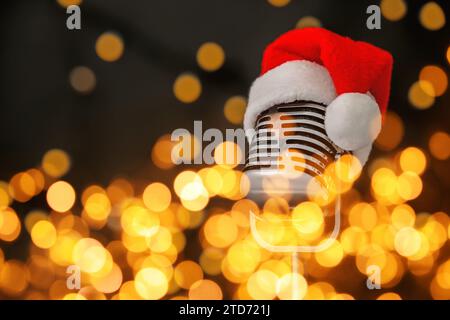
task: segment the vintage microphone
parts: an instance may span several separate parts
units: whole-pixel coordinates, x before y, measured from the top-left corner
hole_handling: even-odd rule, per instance
[[[244,171],[250,185],[247,197],[261,206],[271,197],[278,195],[287,199],[291,208],[303,201],[307,201],[315,196],[330,197],[328,178],[323,175],[328,166],[346,152],[333,144],[325,132],[324,119],[326,106],[312,102],[300,101],[287,104],[281,104],[270,108],[261,113],[257,118],[253,138],[251,142]],[[251,212],[250,218],[252,233],[259,245],[272,252],[305,252],[320,251],[326,249],[338,235],[340,224],[340,196],[337,195],[334,208],[335,224],[332,232],[327,240],[316,246],[274,246],[266,242],[259,236],[256,226],[257,219],[262,219]],[[287,180],[287,184],[278,185],[269,181],[278,179]],[[269,190],[271,186],[275,186],[273,190]]]
[[[350,150],[363,167],[367,160],[373,143],[381,129],[381,119],[388,106],[393,59],[389,52],[362,41],[355,41],[322,28],[303,28],[289,31],[276,39],[265,48],[261,65],[261,72],[250,88],[247,108],[244,117],[244,125],[250,145],[245,168],[245,176],[250,185],[248,197],[261,205],[270,197],[279,195],[288,200],[291,208],[318,195],[334,196],[334,215],[335,221],[333,231],[317,245],[295,246],[272,245],[263,240],[256,227],[257,220],[263,218],[250,213],[251,232],[255,239],[262,247],[274,252],[291,252],[293,260],[293,274],[297,266],[297,252],[308,252],[324,250],[333,243],[338,234],[340,225],[340,198],[338,190],[342,190],[338,179],[328,178],[328,166],[345,152]],[[330,216],[331,204],[324,209],[324,215]]]

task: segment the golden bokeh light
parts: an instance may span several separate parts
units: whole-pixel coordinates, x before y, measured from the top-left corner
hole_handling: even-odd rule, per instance
[[[173,168],[175,165],[172,159],[172,150],[177,143],[170,140],[170,135],[164,135],[159,138],[155,144],[152,149],[151,156],[152,161],[158,168],[166,170]]]
[[[269,4],[270,4],[275,7],[283,7],[289,4],[291,0],[267,0]]]
[[[412,200],[416,198],[421,194],[423,188],[422,179],[414,172],[408,171],[402,173],[398,178],[397,189],[398,195],[402,198],[407,201]]]
[[[54,225],[50,222],[45,220],[41,220],[34,224],[31,231],[31,237],[33,242],[36,246],[40,248],[47,249],[51,247],[55,244],[57,238],[57,234]]]
[[[377,299],[378,300],[402,300],[400,296],[396,293],[392,292],[388,292],[380,295]]]
[[[446,57],[449,64],[450,64],[450,45],[447,50]]]
[[[173,243],[173,240],[171,232],[166,228],[164,227],[159,227],[157,231],[153,234],[147,237],[146,240],[147,244],[149,248],[152,252],[161,253],[165,252],[165,251],[169,250]]]
[[[57,181],[50,186],[47,192],[47,196],[46,196],[48,204],[52,209],[58,212],[66,212],[71,209],[75,202],[76,195],[75,191],[71,185],[67,182],[63,181]]]
[[[439,131],[437,132],[436,132],[431,136],[428,144],[430,152],[436,159],[441,160],[447,160],[450,156],[450,136],[445,132]]]
[[[180,101],[187,104],[191,103],[195,101],[200,97],[202,90],[202,86],[200,81],[197,76],[190,73],[185,73],[178,76],[174,83],[173,87],[173,91],[176,98]]]
[[[433,1],[430,1],[424,5],[420,10],[419,16],[419,20],[423,27],[429,30],[434,31],[441,29],[445,25],[446,21],[445,13],[442,9],[439,4]]]
[[[392,211],[391,214],[391,221],[392,225],[398,229],[400,229],[404,227],[413,227],[415,223],[415,219],[416,217],[413,208],[406,204],[396,206]]]
[[[10,180],[8,188],[8,192],[16,201],[21,202],[26,202],[28,201],[39,192],[41,188],[37,185],[36,181],[29,171],[25,172],[20,172],[14,175]]]
[[[123,54],[124,50],[124,43],[121,37],[117,33],[113,32],[105,32],[98,37],[96,41],[95,48],[98,57],[105,61],[109,62],[113,62],[119,60]]]
[[[225,103],[224,108],[224,113],[225,117],[229,122],[233,124],[238,125],[242,124],[247,104],[247,101],[245,97],[241,96],[233,96],[228,99]]]
[[[219,144],[214,150],[214,159],[217,165],[227,168],[233,168],[242,162],[243,156],[241,149],[238,144],[230,141],[226,141]]]
[[[421,86],[422,90],[426,92],[430,96],[439,96],[443,95],[446,91],[448,86],[448,79],[447,75],[444,70],[440,67],[435,65],[424,66],[420,72],[419,77],[419,85]],[[431,88],[429,87],[431,83]]]
[[[270,300],[274,299],[277,295],[277,285],[279,278],[275,273],[269,270],[258,270],[257,272],[253,273],[250,277],[247,282],[247,291],[250,296],[255,300]]]
[[[202,69],[209,72],[216,71],[221,68],[225,61],[225,53],[223,49],[219,44],[212,42],[208,42],[201,45],[198,50],[196,56],[197,62]]]
[[[377,222],[377,213],[374,207],[367,203],[359,203],[351,208],[348,218],[351,226],[358,227],[366,231],[370,231],[376,226]]]
[[[80,5],[82,2],[82,0],[57,0],[58,4],[63,7],[66,8],[71,5]]]
[[[64,175],[69,171],[71,164],[70,158],[68,154],[64,151],[60,149],[51,149],[45,153],[42,159],[42,168],[47,175],[54,178],[58,178]]]
[[[223,214],[215,215],[209,218],[205,224],[204,228],[204,232],[206,240],[213,246],[219,248],[224,248],[230,246],[236,239],[238,235],[238,228],[235,223],[233,219],[229,215]]]
[[[217,283],[211,280],[198,280],[189,288],[189,292],[188,294],[189,300],[222,300],[223,296],[222,290]]]
[[[221,269],[222,261],[225,255],[223,251],[220,249],[215,248],[211,247],[212,248],[206,248],[202,253],[200,257],[199,262],[202,268],[206,274],[211,275],[213,276],[218,275],[221,273]]]
[[[375,141],[375,145],[380,149],[384,151],[389,151],[395,149],[399,145],[403,138],[405,129],[404,130],[404,125],[402,120],[396,113],[392,112],[387,112],[384,118],[384,121],[381,132]]]
[[[306,295],[308,286],[305,278],[301,274],[295,273],[288,273],[279,279],[277,283],[277,295],[280,300],[301,300]]]
[[[426,81],[416,81],[410,88],[408,95],[409,101],[414,108],[421,109],[428,109],[434,104],[435,100],[434,88],[430,82]],[[432,92],[434,94],[428,94]],[[426,88],[425,90],[422,88]]]
[[[160,224],[160,220],[158,214],[151,212],[145,208],[141,206],[135,205],[131,205],[122,212],[121,219],[121,225],[125,233],[132,237],[149,237],[153,235],[158,231]]]
[[[392,21],[396,21],[400,20],[406,15],[407,11],[407,5],[405,1],[406,0],[382,0],[380,4],[381,12],[384,17],[388,20]]]
[[[153,211],[157,212],[161,212],[165,210],[169,207],[171,200],[171,193],[168,187],[162,183],[156,182],[151,184],[146,187],[143,193],[143,200],[146,207]]]
[[[317,18],[313,16],[307,16],[300,18],[296,24],[296,28],[303,29],[301,28],[316,27],[321,27],[322,25],[321,21]]]
[[[300,234],[305,235],[312,234],[318,231],[322,226],[324,222],[324,215],[321,208],[315,203],[311,202],[303,202],[295,207],[292,215],[293,225],[295,229],[297,229]]]
[[[201,267],[196,262],[188,260],[184,260],[186,261],[181,262],[175,267],[174,272],[174,279],[178,286],[185,289],[190,289],[191,286],[196,282],[203,279],[203,272]]]
[[[421,149],[414,147],[408,147],[401,152],[399,160],[400,166],[403,171],[410,171],[419,175],[421,175],[425,170],[427,166],[427,161],[426,157],[424,153]]]
[[[25,291],[28,286],[29,278],[29,272],[26,266],[22,262],[15,260],[10,260],[5,262],[0,270],[0,289],[7,294],[13,297],[19,296]]]
[[[160,299],[167,293],[168,289],[168,281],[166,277],[163,272],[156,268],[144,268],[139,271],[136,275],[134,285],[137,294],[144,299],[149,300],[156,300]]]
[[[95,289],[103,293],[112,293],[118,290],[122,283],[123,277],[122,272],[118,265],[114,264],[110,271],[106,274],[101,276],[91,275],[90,280]]]
[[[420,233],[412,227],[404,227],[398,231],[395,237],[395,248],[397,252],[401,255],[405,257],[410,257],[416,254],[420,249],[422,239]]]
[[[17,239],[21,231],[21,223],[18,217],[16,212],[11,208],[7,207],[2,207],[0,210],[0,239],[7,242],[11,242]]]
[[[314,256],[316,260],[321,266],[329,268],[337,266],[342,260],[344,256],[344,251],[342,246],[339,241],[336,240],[332,242],[332,243],[329,247],[322,251],[315,252]]]
[[[0,207],[4,207],[9,206],[12,201],[12,198],[10,194],[9,187],[8,183],[4,182],[5,181],[0,181]]]

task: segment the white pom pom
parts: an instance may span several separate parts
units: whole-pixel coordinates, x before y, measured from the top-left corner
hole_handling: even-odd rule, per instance
[[[345,150],[356,150],[371,144],[377,137],[381,129],[381,114],[378,105],[374,99],[367,94],[355,93],[346,93],[339,96],[326,108],[325,127],[327,134],[332,141],[338,146]]]

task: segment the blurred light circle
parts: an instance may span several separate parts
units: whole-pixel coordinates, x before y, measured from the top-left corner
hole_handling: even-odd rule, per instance
[[[84,238],[77,241],[73,249],[72,258],[76,265],[80,267],[81,271],[89,273],[95,273],[100,271],[104,267],[107,262],[109,253],[101,244],[98,240],[91,238]]]
[[[21,223],[15,211],[11,208],[7,207],[2,207],[4,208],[0,208],[0,239],[7,242],[11,242],[17,239],[20,234],[21,230]]]
[[[16,297],[20,296],[24,292],[28,286],[29,278],[29,272],[26,266],[22,262],[15,260],[10,260],[5,262],[0,270],[0,289],[9,296]]]
[[[188,294],[189,300],[222,300],[223,296],[222,291],[219,285],[215,282],[211,280],[198,280],[189,288],[189,292]]]
[[[197,52],[197,62],[202,69],[210,72],[215,71],[221,68],[224,63],[225,59],[225,53],[223,49],[219,44],[212,42],[208,42],[201,45]]]
[[[267,0],[272,6],[279,7],[283,7],[289,4],[291,0]]]
[[[395,238],[395,250],[401,255],[405,257],[410,257],[417,253],[420,249],[422,239],[418,231],[411,227],[404,227],[397,232]]]
[[[370,231],[376,226],[377,222],[377,213],[374,207],[367,203],[362,202],[358,203],[352,207],[349,213],[348,219],[351,226],[358,227],[366,231]]]
[[[159,227],[157,231],[153,234],[146,238],[146,241],[148,246],[152,252],[162,253],[163,252],[167,251],[172,245],[172,235],[168,229],[164,227]]]
[[[316,260],[321,266],[329,268],[337,266],[342,260],[344,256],[344,251],[339,241],[335,240],[334,240],[330,246],[324,250],[322,251],[315,252],[315,258]]]
[[[300,18],[296,24],[296,28],[303,29],[301,28],[316,27],[321,27],[322,25],[321,21],[317,18],[312,16],[307,16]]]
[[[31,174],[27,172],[19,172],[13,176],[10,180],[8,190],[14,199],[19,202],[26,202],[30,200],[37,192],[37,188],[36,183]]]
[[[108,62],[112,62],[118,60],[123,54],[124,48],[124,44],[122,38],[117,34],[113,32],[105,32],[98,37],[96,43],[95,49],[98,56],[103,60]]]
[[[274,272],[267,270],[259,270],[252,274],[248,280],[246,287],[249,295],[255,300],[271,300],[275,298],[277,294],[277,283],[279,278]]]
[[[303,202],[295,207],[292,215],[293,225],[295,229],[297,229],[300,234],[312,234],[318,231],[322,226],[324,222],[324,215],[321,208],[316,203],[310,202]]]
[[[8,183],[4,182],[5,181],[0,181],[0,207],[5,207],[9,206],[12,201],[12,198],[10,194],[9,189]]]
[[[215,248],[211,247],[212,248],[206,248],[202,253],[199,259],[199,262],[201,266],[205,273],[215,276],[215,275],[219,275],[221,272],[221,267],[222,261],[225,255],[223,251],[220,249]]]
[[[38,247],[43,249],[47,249],[51,247],[55,244],[57,236],[56,230],[54,226],[51,222],[45,220],[41,220],[33,225],[31,232],[31,237],[34,244]]]
[[[180,101],[184,103],[191,103],[195,101],[199,98],[202,91],[202,86],[200,81],[197,76],[189,73],[184,73],[177,77],[174,83],[173,87],[173,91],[176,98]]]
[[[69,75],[69,81],[73,89],[78,92],[82,94],[87,94],[93,91],[96,85],[96,77],[94,73],[90,68],[83,66],[79,66],[72,69]]]
[[[381,12],[384,17],[388,20],[392,21],[396,21],[400,20],[406,15],[407,11],[407,5],[405,1],[403,0],[382,0],[380,4]]]
[[[168,282],[166,277],[163,272],[158,269],[154,268],[144,268],[139,271],[136,275],[134,283],[135,289],[138,294],[144,299],[149,300],[157,300],[163,297],[167,293],[168,289]]]
[[[168,187],[162,183],[157,182],[151,184],[146,187],[143,193],[143,200],[146,207],[153,211],[157,212],[161,212],[165,210],[169,207],[171,200],[171,195],[170,191]]]
[[[241,96],[234,96],[229,98],[226,102],[224,106],[224,113],[225,117],[229,122],[233,124],[238,125],[242,124],[247,104],[247,99]]]
[[[419,85],[421,86],[422,90],[426,92],[430,96],[440,96],[444,94],[447,89],[448,85],[448,79],[447,75],[444,70],[440,67],[435,65],[424,66],[420,72],[419,77]],[[431,90],[429,83],[432,87]]]
[[[117,291],[120,287],[122,283],[123,277],[121,269],[115,264],[114,264],[110,271],[105,275],[99,277],[94,275],[90,277],[91,282],[95,289],[103,293],[111,293]]]
[[[69,171],[71,164],[70,158],[66,152],[60,149],[51,149],[45,153],[42,159],[42,168],[47,175],[54,178],[58,178],[64,175]]]
[[[405,200],[409,201],[415,199],[421,194],[423,186],[421,178],[414,172],[408,171],[403,173],[398,177],[397,190],[398,194]]]
[[[421,175],[425,170],[427,166],[427,160],[425,155],[421,149],[414,147],[408,147],[401,152],[399,160],[400,166],[403,171],[411,171],[419,175]]]
[[[227,247],[233,243],[236,239],[238,235],[238,228],[235,223],[233,219],[228,215],[224,214],[218,214],[220,215],[215,215],[209,218],[205,224],[204,229],[204,234],[207,241],[213,246],[219,248],[223,248]]]
[[[399,205],[394,208],[391,214],[391,224],[398,229],[400,229],[404,227],[413,227],[415,222],[415,213],[413,209],[413,208],[406,204],[401,204],[403,205]]]
[[[434,89],[431,83],[426,81],[421,83],[416,81],[410,88],[408,95],[409,100],[412,106],[418,109],[428,109],[433,105],[435,101],[434,94],[428,94]],[[422,88],[428,88],[425,90]]]
[[[170,135],[164,135],[159,138],[155,144],[152,149],[151,156],[153,162],[158,168],[166,170],[174,167],[175,165],[172,160],[172,150],[176,143],[170,140]]]
[[[68,183],[64,181],[59,181],[52,184],[49,188],[47,192],[47,201],[49,206],[54,210],[58,212],[66,212],[70,210],[74,204],[76,195],[75,196],[75,191],[72,186]]]
[[[214,150],[214,159],[216,163],[220,166],[227,168],[234,168],[242,162],[243,156],[241,149],[238,144],[231,141],[224,141],[217,146]]]
[[[203,272],[201,268],[198,264],[193,261],[186,260],[181,262],[175,267],[174,272],[174,279],[178,286],[184,289],[188,289],[196,282],[203,279]]]
[[[289,273],[281,277],[277,282],[277,294],[280,300],[301,300],[306,294],[308,286],[306,281],[304,277],[300,274],[296,273]]]
[[[63,7],[66,8],[71,5],[80,5],[82,2],[82,0],[57,0],[58,4]]]
[[[433,31],[441,29],[445,25],[446,21],[445,13],[442,9],[439,4],[433,1],[431,1],[422,6],[419,15],[419,20],[423,27],[429,30]]]
[[[436,159],[441,160],[447,160],[450,156],[450,137],[446,132],[438,131],[432,135],[429,141],[429,146],[430,152]]]
[[[383,294],[382,294],[376,299],[379,300],[402,300],[399,294],[392,292],[388,292]]]
[[[387,112],[384,118],[383,126],[381,131],[379,135],[375,141],[375,145],[380,149],[384,151],[389,151],[395,149],[399,145],[402,140],[404,136],[404,125],[402,120],[396,113],[392,112]]]
[[[448,63],[450,64],[450,45],[447,50],[446,56],[447,58]]]

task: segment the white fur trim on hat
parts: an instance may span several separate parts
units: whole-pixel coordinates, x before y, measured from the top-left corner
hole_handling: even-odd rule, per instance
[[[283,103],[288,103],[301,100],[310,101],[327,105],[331,103],[336,97],[336,91],[331,77],[327,69],[319,64],[305,60],[296,60],[283,63],[282,65],[270,70],[255,80],[250,89],[248,104],[244,119],[244,129],[249,133],[254,127],[256,119],[260,113],[275,105]]]
[[[370,154],[372,148],[372,144],[370,144],[364,147],[353,151],[353,155],[358,159],[362,167],[363,166],[364,166],[367,161]]]
[[[325,122],[325,128],[328,136],[335,144],[345,150],[357,150],[369,145],[376,139],[381,129],[381,115],[379,107],[374,98],[369,95],[371,94],[351,93],[340,94],[326,109]]]

